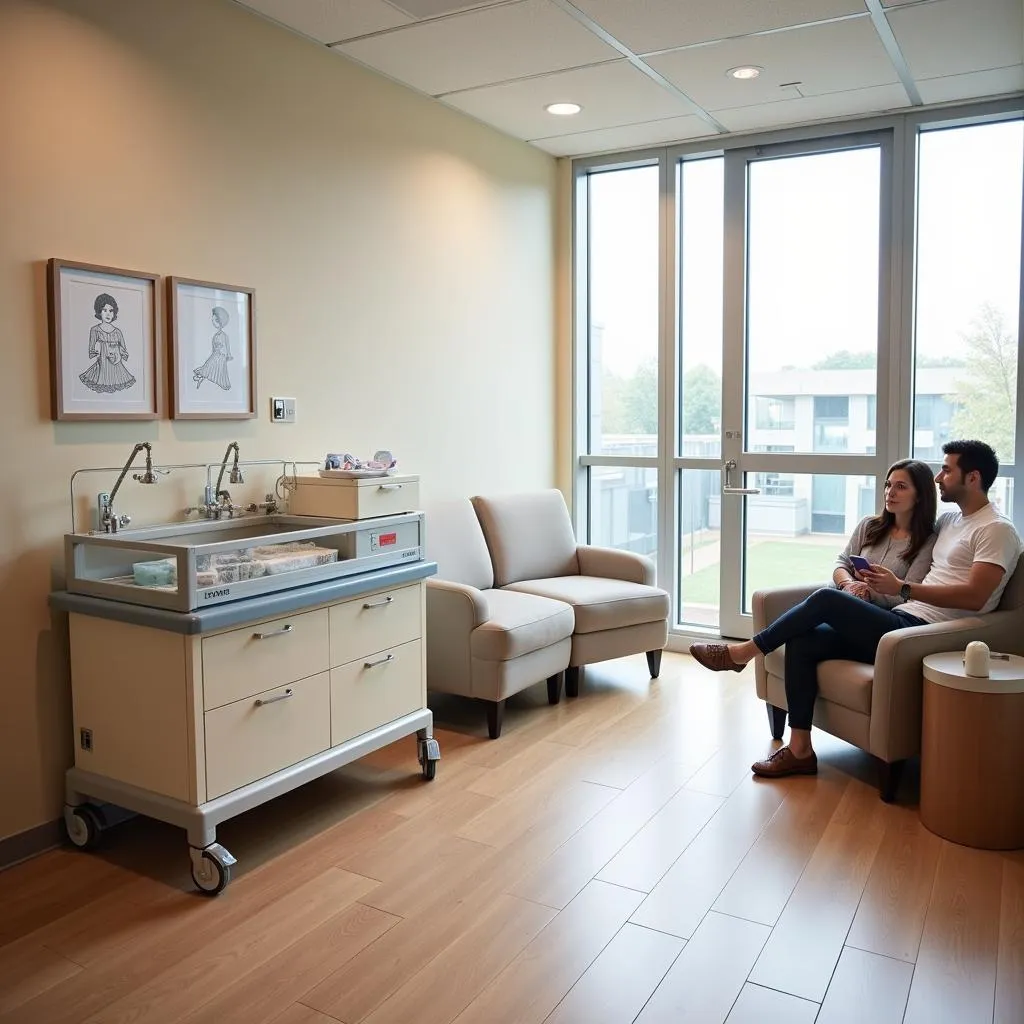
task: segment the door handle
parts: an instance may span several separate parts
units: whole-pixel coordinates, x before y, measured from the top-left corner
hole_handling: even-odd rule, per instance
[[[732,471],[738,468],[736,460],[730,460],[724,464],[725,480],[722,490],[724,494],[755,495],[762,493],[759,488],[736,487],[731,485],[731,477]]]

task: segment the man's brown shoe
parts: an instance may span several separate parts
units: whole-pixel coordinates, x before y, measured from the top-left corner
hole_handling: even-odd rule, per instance
[[[729,653],[728,646],[724,644],[706,643],[694,643],[689,648],[689,652],[697,662],[704,667],[716,672],[729,670],[737,672],[742,672],[745,666],[735,663]]]
[[[809,756],[801,758],[796,757],[787,745],[777,750],[765,759],[754,763],[751,767],[753,773],[760,776],[776,778],[794,775],[812,775],[817,774],[817,761],[816,754],[812,751]]]

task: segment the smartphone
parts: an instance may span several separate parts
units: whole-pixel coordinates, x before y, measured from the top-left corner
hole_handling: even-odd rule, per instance
[[[870,569],[871,564],[869,560],[859,555],[850,555],[850,561],[852,564],[858,571],[862,572]]]

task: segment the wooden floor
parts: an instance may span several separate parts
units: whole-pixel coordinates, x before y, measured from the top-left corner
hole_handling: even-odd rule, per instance
[[[420,781],[411,739],[224,825],[218,837],[240,860],[231,886],[215,900],[193,893],[182,832],[139,817],[111,829],[97,854],[60,849],[0,874],[0,1021],[27,1024],[337,1024],[541,1024],[889,1022],[1024,1023],[1024,852],[1003,855],[965,849],[940,840],[919,825],[915,778],[907,778],[898,805],[879,802],[866,755],[827,736],[819,737],[820,776],[768,782],[752,780],[748,764],[769,749],[767,722],[750,674],[708,674],[685,657],[666,655],[660,681],[648,681],[642,656],[590,669],[580,698],[549,709],[543,685],[511,702],[500,741],[487,741],[481,710],[454,698],[433,701],[443,755],[435,782]]]

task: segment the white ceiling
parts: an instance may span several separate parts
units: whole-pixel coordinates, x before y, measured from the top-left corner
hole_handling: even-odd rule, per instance
[[[1024,91],[1024,0],[474,0],[235,0],[249,8],[391,78],[554,155],[573,156],[912,107],[916,105],[1005,95]],[[559,117],[546,113],[546,104],[571,100],[584,108],[577,116]],[[740,82],[725,75],[729,68],[749,64],[764,68],[758,79]]]

